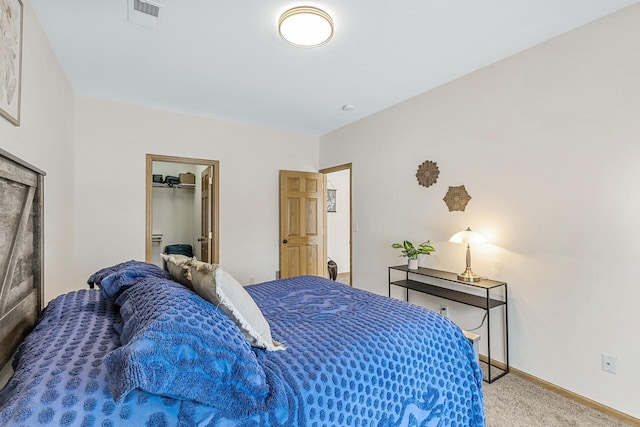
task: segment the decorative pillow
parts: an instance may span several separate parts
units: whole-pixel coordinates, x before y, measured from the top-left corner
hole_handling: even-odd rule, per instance
[[[223,311],[235,322],[243,333],[248,343],[255,347],[264,348],[271,351],[284,350],[285,346],[272,339],[270,327],[256,303],[240,283],[217,264],[210,264],[193,260],[191,264],[190,271],[194,291],[203,298],[210,302]]]
[[[189,269],[192,258],[188,257],[184,255],[176,254],[169,255],[165,254],[160,254],[163,260],[167,263],[167,267],[174,280],[190,289],[194,289],[189,276],[188,278]]]
[[[111,274],[129,266],[134,265],[140,261],[131,260],[121,263],[100,269],[89,277],[86,283],[91,286],[96,285],[101,288],[101,281],[106,277]]]
[[[263,406],[269,391],[264,372],[255,355],[234,323],[223,313],[186,288],[169,279],[146,278],[124,292],[117,302],[121,304],[120,313],[124,324],[120,338],[122,346],[109,353],[103,360],[108,370],[107,377],[114,400],[118,403],[123,402],[130,391],[137,388],[147,392],[179,399],[196,401],[219,409],[233,416],[253,414]]]
[[[138,282],[140,278],[151,277],[169,279],[170,275],[159,267],[155,265],[139,261],[132,260],[104,268],[90,276],[87,282],[89,285],[94,284],[101,288],[103,295],[112,302],[116,300],[121,293]]]

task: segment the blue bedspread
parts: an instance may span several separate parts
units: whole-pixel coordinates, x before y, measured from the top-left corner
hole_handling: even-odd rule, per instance
[[[0,425],[23,426],[53,425],[68,426],[355,426],[483,426],[482,377],[472,347],[452,322],[430,311],[402,302],[355,289],[320,278],[307,276],[246,287],[271,324],[273,338],[287,345],[287,350],[274,352],[251,348],[265,374],[270,393],[261,412],[238,419],[209,406],[155,395],[135,389],[119,405],[113,401],[103,358],[121,345],[113,324],[121,321],[117,306],[108,301],[97,290],[82,290],[60,296],[49,304],[36,328],[19,349],[14,362],[16,373],[0,394]]]

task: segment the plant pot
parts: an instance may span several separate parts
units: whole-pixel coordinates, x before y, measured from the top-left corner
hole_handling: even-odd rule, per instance
[[[418,260],[416,257],[415,259],[409,258],[408,261],[408,269],[415,270],[419,269],[418,268]]]

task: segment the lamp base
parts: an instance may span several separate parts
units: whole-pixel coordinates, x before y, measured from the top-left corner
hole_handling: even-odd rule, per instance
[[[469,282],[480,282],[482,279],[482,277],[472,272],[471,268],[467,267],[465,271],[462,273],[457,275],[458,280]]]

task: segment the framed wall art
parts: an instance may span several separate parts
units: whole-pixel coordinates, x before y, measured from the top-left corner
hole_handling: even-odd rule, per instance
[[[22,0],[0,0],[0,114],[16,126],[20,126],[20,111],[22,66],[23,19],[23,5]]]
[[[327,212],[336,212],[336,189],[327,189]]]

